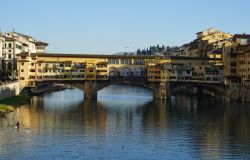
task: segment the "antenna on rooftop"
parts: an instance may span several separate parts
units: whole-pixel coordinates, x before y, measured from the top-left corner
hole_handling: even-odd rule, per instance
[[[12,32],[15,32],[15,28],[13,28]]]

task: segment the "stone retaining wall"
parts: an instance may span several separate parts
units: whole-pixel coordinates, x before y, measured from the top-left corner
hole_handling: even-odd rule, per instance
[[[1,100],[11,97],[18,95],[19,95],[20,91],[20,87],[19,82],[15,82],[8,84],[0,85],[0,100]]]

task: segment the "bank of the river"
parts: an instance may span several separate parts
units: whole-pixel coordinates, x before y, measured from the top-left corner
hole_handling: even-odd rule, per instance
[[[17,96],[11,97],[0,101],[0,116],[2,116],[7,113],[11,112],[15,110],[15,108],[27,103],[30,99],[30,97],[26,95],[19,95]]]

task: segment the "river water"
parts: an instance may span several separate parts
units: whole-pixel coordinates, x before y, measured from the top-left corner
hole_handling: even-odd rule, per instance
[[[98,92],[98,101],[83,101],[83,92],[77,89],[68,90],[51,93],[41,96],[33,97],[30,103],[21,107],[15,112],[9,114],[5,117],[0,118],[0,159],[109,159],[143,159],[141,160],[153,159],[250,159],[250,104],[231,103],[218,101],[208,97],[201,97],[173,96],[169,102],[153,101],[151,92],[146,89],[128,86],[113,85]],[[18,130],[14,128],[16,121],[20,122],[21,126]]]

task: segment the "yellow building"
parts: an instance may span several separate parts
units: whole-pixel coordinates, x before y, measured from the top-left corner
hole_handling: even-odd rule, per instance
[[[168,76],[167,77],[167,72],[164,68],[164,65],[162,64],[169,63],[170,61],[169,57],[157,57],[153,60],[148,61],[147,66],[147,78],[149,82],[157,82],[166,81],[166,80]]]
[[[147,67],[147,71],[148,81],[151,82],[160,82],[161,80],[162,64],[160,63],[154,63],[150,62],[152,63],[148,63]]]
[[[96,64],[96,79],[99,80],[108,80],[109,73],[108,70],[108,62],[100,62]]]
[[[183,50],[183,55],[187,56],[196,57],[206,57],[206,56],[210,57],[210,54],[212,54],[211,57],[215,56],[219,57],[219,54],[214,55],[213,52],[214,50],[218,50],[222,48],[224,44],[224,43],[229,42],[233,35],[225,33],[213,28],[209,28],[209,29],[196,33],[197,35],[197,39],[188,44],[186,44],[182,46]]]
[[[250,88],[250,44],[246,44],[248,45],[242,45],[237,48],[237,74],[239,77],[241,81],[241,85],[246,88]]]
[[[203,82],[212,83],[222,83],[224,82],[223,75],[223,70],[221,66],[217,66],[213,63],[210,62],[213,61],[209,58],[195,57],[181,57],[175,56],[173,57],[168,57],[165,61],[161,63],[161,61],[150,61],[147,68],[148,68],[148,81],[151,82],[157,82],[178,81]]]

